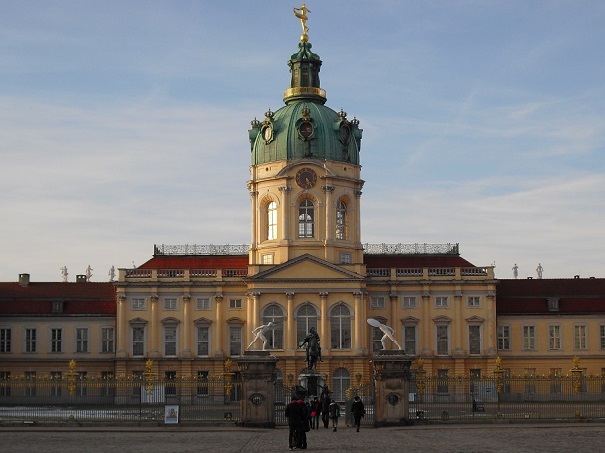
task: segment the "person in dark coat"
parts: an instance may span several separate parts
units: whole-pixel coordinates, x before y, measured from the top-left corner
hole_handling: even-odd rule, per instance
[[[359,396],[355,396],[353,403],[351,407],[351,411],[353,414],[355,424],[357,428],[357,432],[359,432],[360,428],[361,417],[365,416],[365,410],[364,405]]]
[[[302,418],[298,428],[298,440],[297,449],[307,449],[307,438],[306,434],[308,430],[309,424],[309,413],[307,404],[300,398],[297,402],[301,409]]]
[[[289,437],[288,441],[290,450],[292,450],[298,446],[299,442],[299,432],[302,422],[304,418],[304,408],[299,404],[297,398],[293,396],[291,401],[286,407],[285,411],[285,415],[288,419],[289,431]]]
[[[320,397],[321,401],[321,415],[325,430],[329,428],[329,408],[331,401],[330,392],[327,384],[322,390]]]
[[[312,414],[311,423],[311,428],[314,429],[318,429],[319,425],[320,415],[322,411],[322,406],[320,402],[317,397],[314,397],[313,401],[311,403],[311,416]]]

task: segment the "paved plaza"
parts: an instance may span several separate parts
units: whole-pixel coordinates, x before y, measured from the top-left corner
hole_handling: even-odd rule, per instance
[[[605,437],[605,423],[550,423],[535,425],[503,424],[419,426],[380,428],[366,428],[357,433],[354,428],[342,427],[336,432],[322,428],[308,433],[308,451],[323,452],[348,451],[382,452],[502,452],[592,452],[601,451]],[[149,428],[127,427],[122,428],[104,427],[43,428],[39,427],[1,427],[2,451],[7,452],[132,452],[255,452],[259,453],[289,451],[287,446],[288,430],[282,427],[271,430],[261,429],[225,427],[165,427]]]

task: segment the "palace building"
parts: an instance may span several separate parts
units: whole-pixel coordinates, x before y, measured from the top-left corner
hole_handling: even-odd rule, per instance
[[[362,130],[358,118],[328,107],[319,76],[322,62],[303,33],[296,52],[289,58],[290,83],[284,93],[284,106],[266,112],[262,121],[254,120],[248,132],[251,157],[249,191],[251,211],[251,244],[238,246],[155,246],[151,259],[135,269],[121,269],[116,283],[30,283],[28,274],[21,274],[19,283],[0,283],[0,377],[26,373],[54,373],[73,359],[90,374],[140,375],[150,358],[159,377],[221,375],[227,360],[241,357],[247,349],[262,349],[262,341],[254,341],[253,329],[274,322],[268,334],[267,351],[277,358],[277,379],[293,385],[307,368],[305,352],[299,345],[313,326],[318,332],[323,353],[317,371],[342,402],[346,388],[371,381],[373,355],[381,349],[382,331],[366,322],[370,317],[393,328],[405,355],[411,359],[422,358],[425,372],[439,376],[492,376],[498,355],[507,374],[566,373],[576,355],[587,373],[605,373],[605,279],[560,279],[496,280],[492,266],[477,266],[462,258],[458,244],[365,244],[361,230],[362,190],[365,183],[361,174]],[[386,348],[398,348],[388,340]]]

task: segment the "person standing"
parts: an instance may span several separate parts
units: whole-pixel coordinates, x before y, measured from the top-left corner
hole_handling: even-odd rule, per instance
[[[355,424],[357,428],[356,431],[359,432],[361,419],[365,414],[365,410],[364,405],[359,396],[355,396],[353,403],[351,407],[351,411],[353,414]]]
[[[334,401],[332,401],[329,406],[329,417],[332,421],[333,432],[337,431],[338,424],[338,420],[340,416],[340,408],[338,404]]]
[[[319,428],[319,424],[320,416],[322,410],[322,406],[320,402],[317,397],[314,397],[314,398],[311,404],[311,428],[313,429],[317,429]]]
[[[289,431],[289,437],[288,441],[290,450],[296,448],[299,443],[299,430],[302,422],[303,416],[303,408],[299,405],[296,397],[292,397],[291,401],[286,407],[285,411],[285,415],[288,419]]]
[[[325,429],[329,429],[329,406],[331,402],[330,391],[327,385],[322,388],[321,396],[320,394],[321,402],[321,416]]]
[[[307,449],[307,438],[306,434],[309,429],[309,416],[308,407],[302,399],[299,399],[297,402],[301,409],[301,415],[302,413],[301,422],[298,428],[298,440],[297,449]]]

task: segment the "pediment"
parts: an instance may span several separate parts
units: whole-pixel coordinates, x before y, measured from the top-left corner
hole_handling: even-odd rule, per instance
[[[289,280],[363,280],[363,276],[355,272],[350,271],[342,267],[308,254],[298,257],[259,273],[253,276],[249,277],[249,281],[264,280]]]

